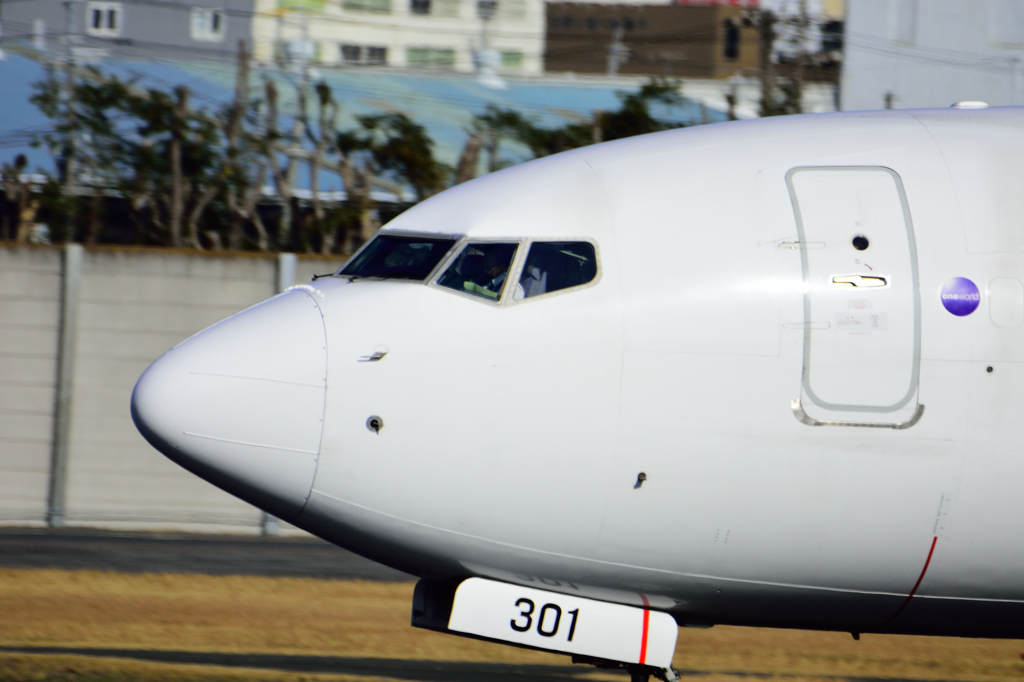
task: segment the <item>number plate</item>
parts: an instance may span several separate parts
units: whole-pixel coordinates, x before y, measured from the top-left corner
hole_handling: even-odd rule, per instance
[[[678,629],[675,620],[666,613],[587,599],[478,578],[471,578],[458,585],[448,626],[450,630],[542,649],[663,668],[669,668],[674,653]]]

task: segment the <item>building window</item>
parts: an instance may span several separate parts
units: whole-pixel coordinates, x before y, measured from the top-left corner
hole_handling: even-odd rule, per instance
[[[725,21],[725,30],[723,51],[724,59],[732,61],[737,60],[740,55],[740,29],[737,21],[733,18],[730,18]]]
[[[390,0],[342,0],[343,7],[346,11],[361,12],[388,13],[392,10]]]
[[[521,70],[523,61],[523,53],[516,51],[502,51],[500,65],[502,70]]]
[[[213,42],[223,41],[225,33],[226,19],[224,11],[219,9],[193,8],[191,12],[191,22],[190,33],[193,40]]]
[[[413,14],[452,17],[459,16],[460,0],[410,0],[410,12]]]
[[[119,2],[105,2],[91,1],[86,4],[86,30],[87,34],[100,37],[119,37],[122,31],[123,19],[123,5]]]
[[[342,62],[349,64],[355,63],[356,64],[361,63],[362,59],[362,50],[361,46],[353,45],[340,45]]]
[[[342,62],[347,65],[385,65],[387,61],[387,48],[378,46],[341,45],[340,48]]]
[[[451,49],[421,48],[408,48],[406,56],[408,65],[415,67],[438,67],[442,68],[455,66],[455,51]]]
[[[526,17],[526,4],[525,0],[502,0],[498,3],[497,10],[497,14],[500,19],[521,19]]]
[[[275,61],[280,64],[287,62],[289,58],[287,41],[281,40],[276,40],[274,44],[273,52]]]

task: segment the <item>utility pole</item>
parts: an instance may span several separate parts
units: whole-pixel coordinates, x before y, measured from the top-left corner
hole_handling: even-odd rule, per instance
[[[276,17],[274,39],[272,54],[272,60],[277,66],[280,69],[284,67],[286,58],[286,50],[283,43],[282,36],[282,27],[283,19],[280,8]]]
[[[800,11],[797,20],[797,38],[798,42],[797,63],[796,71],[793,81],[793,88],[795,100],[794,105],[796,109],[796,113],[802,113],[802,103],[804,75],[806,60],[806,51],[807,29],[809,22],[807,11],[807,4],[806,0],[800,0]]]
[[[611,43],[608,48],[607,73],[608,76],[617,76],[621,65],[627,61],[629,50],[622,40],[624,33],[622,25],[618,23],[613,31],[613,38]]]
[[[775,26],[777,19],[774,13],[769,10],[762,10],[758,15],[758,25],[760,41],[761,116],[773,115],[776,113],[777,105],[775,97],[775,78],[773,60],[773,46],[776,35]]]
[[[66,25],[64,65],[65,69],[62,97],[64,101],[67,130],[66,142],[67,146],[64,152],[64,181],[63,191],[68,207],[65,226],[65,236],[68,241],[74,241],[77,187],[77,124],[74,107],[75,71],[75,48],[77,41],[77,12],[79,5],[78,0],[64,0]]]
[[[66,492],[73,391],[74,364],[78,323],[79,293],[84,248],[80,244],[66,243],[63,254],[60,314],[56,382],[46,520],[49,527],[58,528],[64,526],[66,511]]]
[[[503,79],[498,76],[497,71],[500,61],[500,54],[490,46],[490,23],[493,19],[497,10],[497,0],[477,0],[477,13],[481,21],[480,28],[480,47],[476,56],[478,81],[486,87],[494,89],[503,89],[507,87]]]
[[[293,120],[291,145],[293,149],[301,147],[305,129],[305,121],[307,113],[307,96],[310,77],[309,60],[310,43],[309,38],[309,16],[303,13],[301,21],[301,44],[298,58],[299,84],[297,96],[297,114]],[[287,162],[287,176],[290,187],[294,188],[298,181],[298,158],[294,155],[289,155]],[[289,234],[292,226],[288,225]]]

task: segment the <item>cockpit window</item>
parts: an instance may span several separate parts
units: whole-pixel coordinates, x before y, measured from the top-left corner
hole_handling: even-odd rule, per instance
[[[456,242],[454,238],[415,237],[379,234],[359,255],[339,273],[348,276],[414,280],[424,280],[448,252]]]
[[[597,266],[594,246],[587,242],[533,242],[530,247],[515,295],[516,300],[540,295],[585,284],[595,279],[597,272]]]
[[[495,301],[499,299],[505,284],[511,264],[518,247],[517,243],[469,243],[438,280],[439,285]]]

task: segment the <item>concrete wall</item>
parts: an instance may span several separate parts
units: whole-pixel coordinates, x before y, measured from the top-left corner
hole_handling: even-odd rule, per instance
[[[0,522],[11,520],[41,521],[45,518],[52,429],[56,367],[61,262],[60,253],[57,249],[22,248],[14,249],[0,248]]]
[[[148,364],[179,341],[237,311],[275,294],[278,283],[278,256],[184,254],[162,250],[97,248],[84,250],[77,300],[78,310],[73,360],[71,411],[64,524],[124,528],[259,531],[261,513],[174,465],[143,441],[130,420],[129,399],[133,385]],[[0,417],[0,523],[45,523],[48,485],[53,433],[62,264],[61,249],[0,246]],[[294,283],[308,282],[312,274],[333,271],[342,259],[299,258]]]

